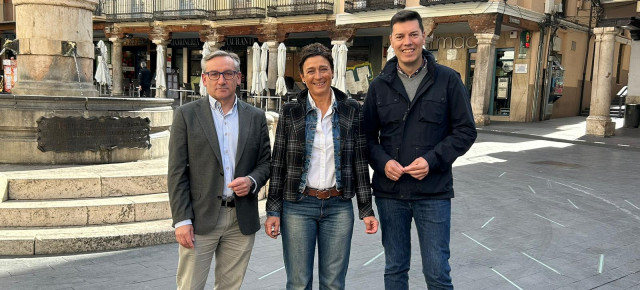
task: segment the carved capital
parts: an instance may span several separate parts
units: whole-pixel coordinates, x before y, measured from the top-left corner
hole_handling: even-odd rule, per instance
[[[468,23],[472,31],[477,34],[480,33],[484,34],[489,33],[494,33],[496,26],[496,14],[481,14],[477,15],[469,15]]]
[[[433,18],[423,18],[423,22],[424,30],[426,34],[427,37],[431,37],[433,34],[438,25]]]
[[[348,42],[352,41],[354,37],[357,30],[356,28],[350,27],[338,27],[329,31],[329,35],[331,40],[334,41],[344,41]]]
[[[120,39],[124,38],[125,34],[126,33],[122,32],[120,28],[112,25],[113,26],[105,26],[104,31],[106,38],[113,42],[112,38],[116,39]]]
[[[154,25],[152,29],[152,31],[149,35],[149,36],[153,43],[158,44],[165,44],[169,42],[170,40],[170,32],[166,30],[163,26],[155,25]]]
[[[219,32],[215,29],[211,28],[210,29],[200,30],[199,32],[200,40],[203,42],[208,42],[219,43],[224,42],[225,36],[218,33]]]

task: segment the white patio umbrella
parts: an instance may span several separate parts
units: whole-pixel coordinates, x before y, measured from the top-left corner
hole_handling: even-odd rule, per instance
[[[346,72],[347,54],[348,50],[346,44],[341,44],[338,48],[338,56],[337,61],[333,61],[337,63],[336,66],[337,68],[335,74],[337,80],[336,81],[335,87],[339,89],[344,92],[346,92]]]
[[[158,91],[166,91],[166,80],[164,64],[162,57],[164,57],[165,53],[164,54],[165,49],[163,45],[158,45],[157,47],[157,51],[156,74],[156,95],[158,95]]]
[[[211,53],[211,51],[208,43],[206,42],[203,44],[202,53],[203,58],[201,62],[201,67],[204,67],[204,61],[205,63],[204,57]],[[200,79],[199,86],[200,90],[199,93],[201,96],[208,96],[208,93],[205,86],[203,84],[203,79],[202,76]]]
[[[387,60],[389,60],[395,56],[395,52],[393,48],[394,47],[389,46],[389,48],[387,50]]]
[[[335,75],[336,71],[337,73],[337,65],[338,49],[339,45],[335,44],[332,47],[332,57],[334,62],[333,67],[333,71]],[[331,85],[335,87],[335,86],[337,79],[334,75],[334,77],[332,80],[332,81]]]
[[[254,43],[252,47],[252,80],[251,93],[255,95],[259,94],[259,88],[260,84],[259,80],[259,76],[260,54],[260,47],[258,43]]]
[[[262,92],[267,89],[267,83],[268,77],[267,73],[268,55],[268,45],[264,42],[261,47],[260,66],[260,72],[259,79],[260,81],[259,92]]]
[[[108,85],[110,89],[112,84],[110,75],[108,70],[107,61],[107,56],[108,50],[104,41],[100,40],[97,45],[101,53],[98,57],[98,64],[94,78],[101,86]]]
[[[276,83],[276,95],[281,96],[281,97],[287,94],[287,89],[284,77],[285,72],[286,58],[286,46],[281,42],[278,48],[277,63],[278,67],[277,68],[278,77]]]

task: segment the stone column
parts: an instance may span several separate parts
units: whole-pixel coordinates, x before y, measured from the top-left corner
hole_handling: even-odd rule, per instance
[[[112,42],[112,49],[111,53],[112,55],[111,60],[113,76],[112,77],[112,96],[120,96],[124,95],[123,86],[123,75],[122,58],[123,54],[122,50],[123,46],[123,42],[122,38],[116,36],[108,39]]]
[[[474,33],[477,40],[477,52],[471,97],[471,101],[474,118],[477,126],[484,126],[489,124],[490,120],[488,115],[488,111],[490,100],[492,84],[494,77],[493,73],[495,62],[496,47],[495,46],[499,36],[491,33]]]
[[[267,44],[269,48],[268,59],[268,67],[267,65],[268,70],[267,75],[268,75],[267,86],[270,89],[275,89],[277,78],[277,65],[278,47],[279,43],[276,41],[268,41]]]
[[[613,65],[615,45],[615,36],[619,34],[619,29],[612,27],[600,27],[594,28],[595,42],[596,43],[594,55],[595,60],[593,70],[595,76],[592,86],[590,113],[586,123],[586,134],[590,135],[603,137],[615,135],[615,123],[611,121],[610,114],[611,93],[613,73]]]
[[[92,14],[99,0],[66,0],[58,1],[36,0],[14,0],[16,27],[16,38],[19,42],[17,70],[18,74],[16,86],[11,91],[16,95],[76,96],[89,97],[98,97],[98,92],[93,85],[93,72],[94,46],[92,38]]]

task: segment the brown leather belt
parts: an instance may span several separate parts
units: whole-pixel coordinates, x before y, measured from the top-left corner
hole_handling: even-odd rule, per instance
[[[336,187],[329,188],[325,189],[315,189],[307,187],[306,187],[304,192],[303,193],[303,194],[321,199],[328,199],[331,197],[341,196],[342,192],[336,189]]]

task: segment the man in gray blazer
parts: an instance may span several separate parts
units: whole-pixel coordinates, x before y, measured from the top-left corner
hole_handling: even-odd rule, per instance
[[[264,112],[238,99],[234,91],[241,81],[240,60],[236,54],[218,51],[204,57],[202,78],[209,96],[175,109],[169,145],[169,158],[168,181],[170,203],[176,238],[179,244],[179,261],[176,280],[178,289],[204,289],[214,252],[216,257],[215,268],[215,289],[239,289],[245,274],[254,242],[256,231],[260,229],[257,202],[257,192],[266,182],[270,173],[270,146],[266,120]]]

